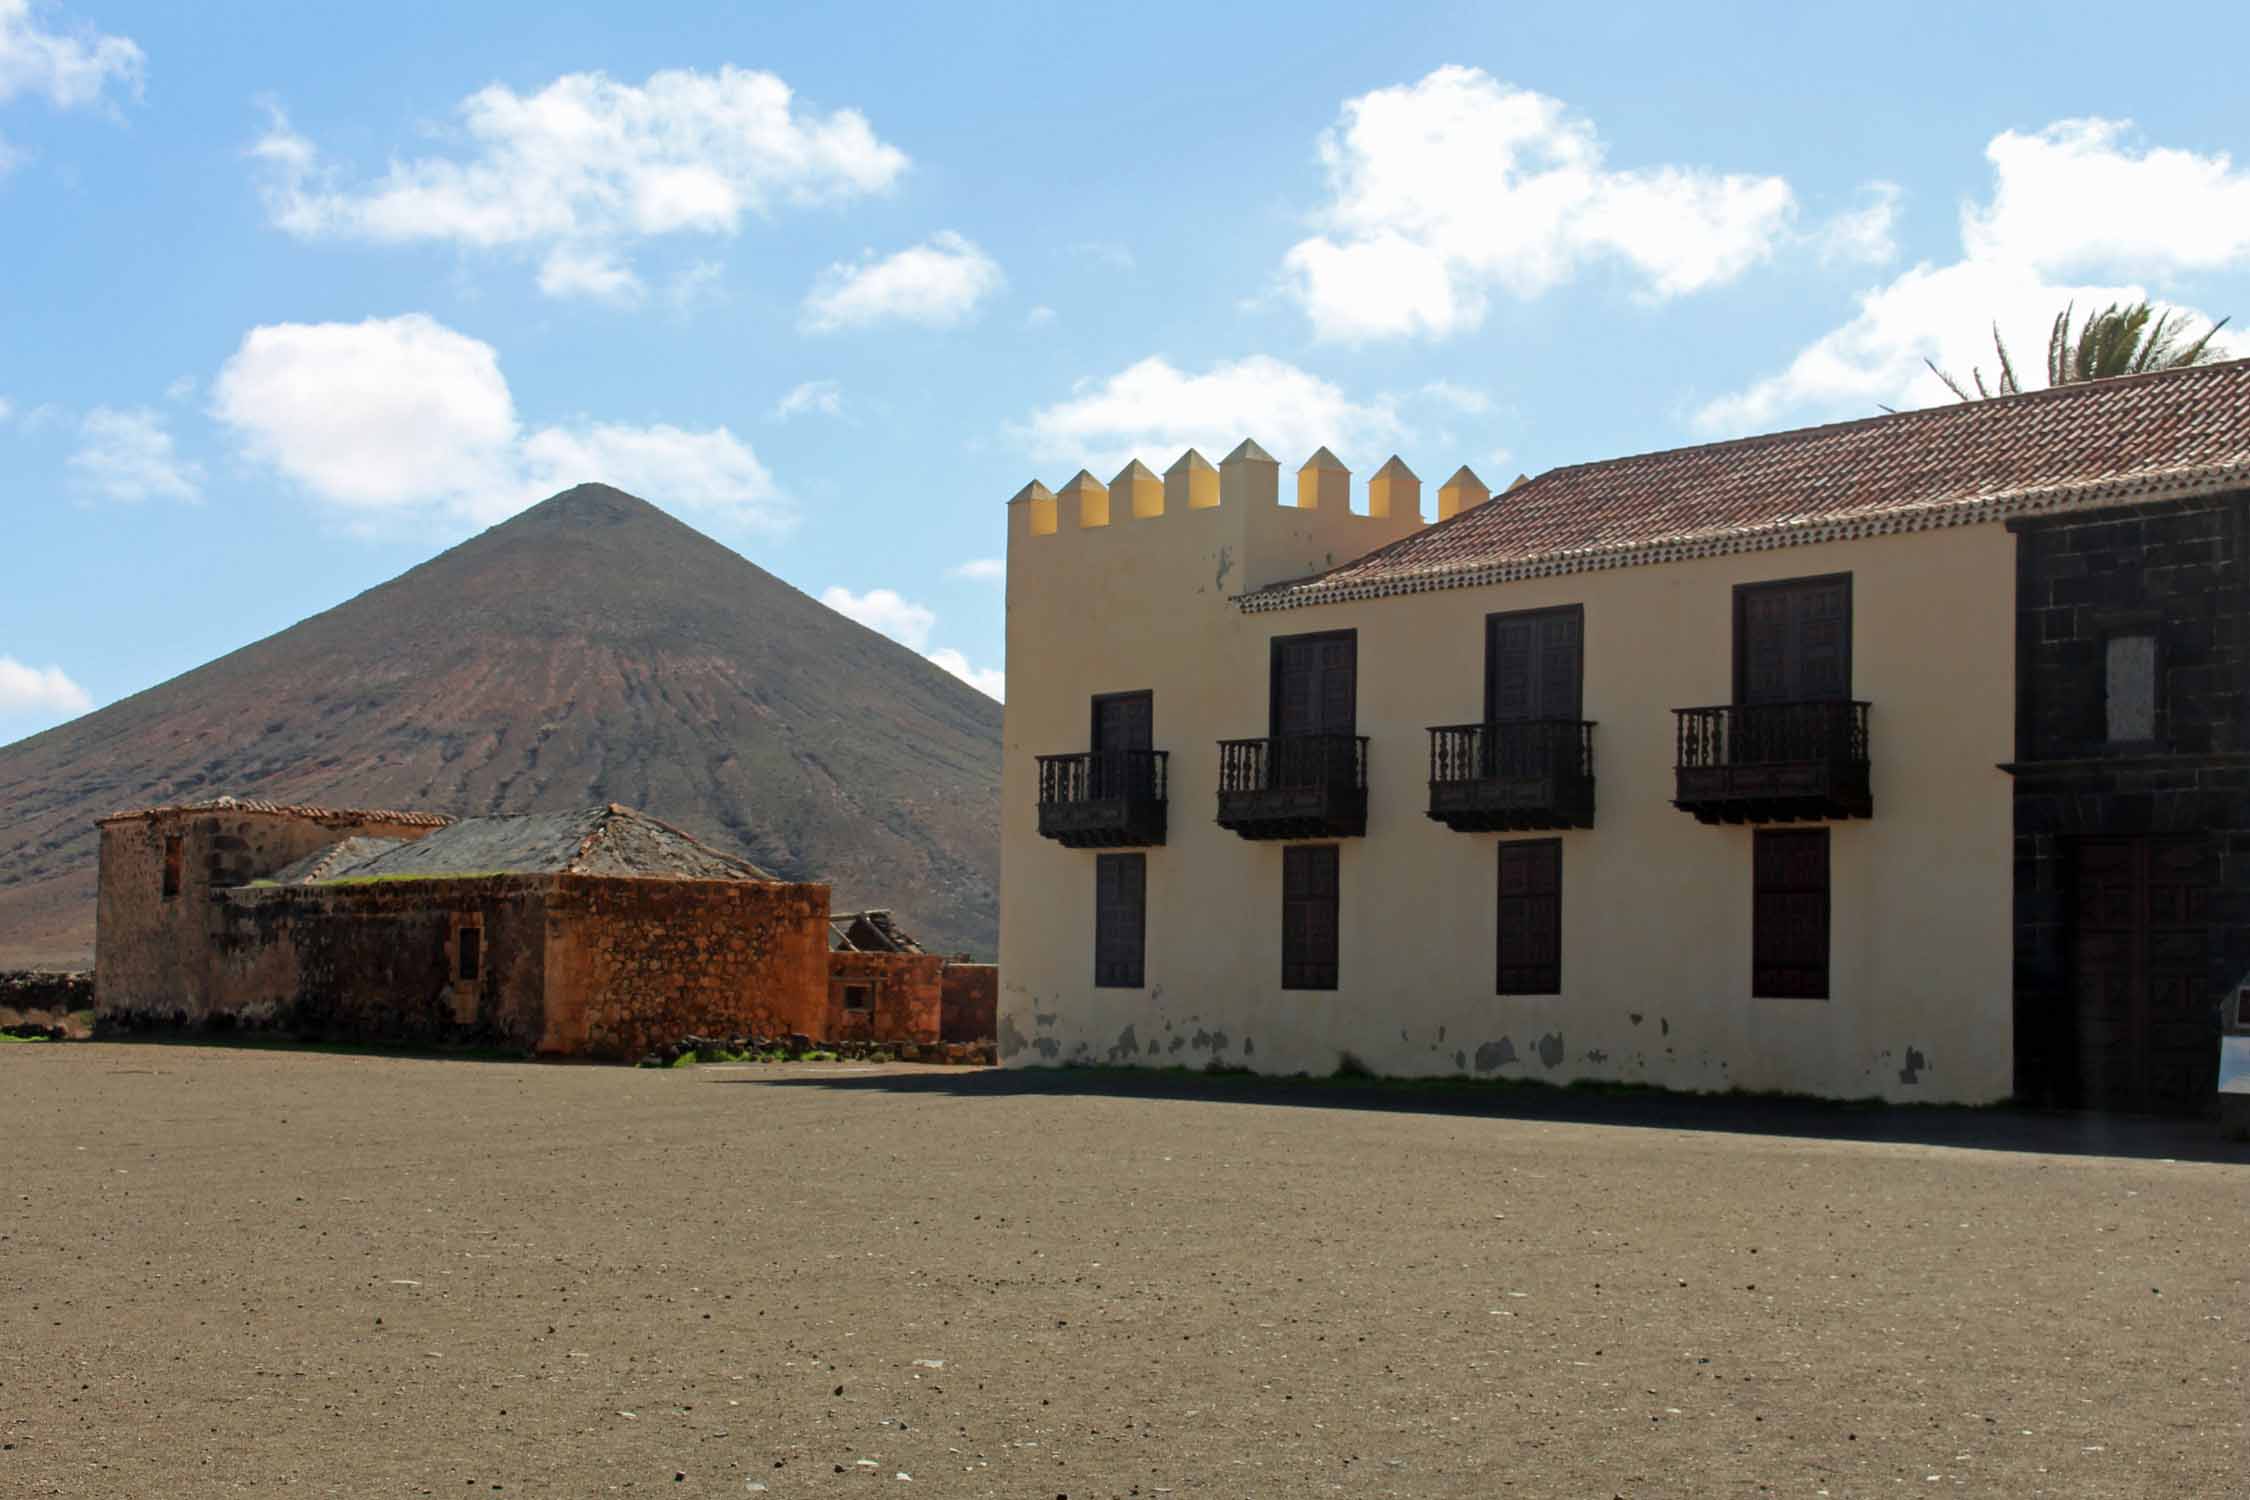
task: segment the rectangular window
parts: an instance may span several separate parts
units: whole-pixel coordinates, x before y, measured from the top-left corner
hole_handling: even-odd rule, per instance
[[[171,899],[178,896],[181,889],[184,859],[183,836],[176,834],[165,835],[163,842],[163,862],[161,891],[164,899]]]
[[[1137,989],[1143,987],[1146,914],[1146,856],[1140,853],[1099,855],[1096,860],[1095,986]]]
[[[1736,589],[1735,703],[1746,705],[1849,700],[1851,693],[1852,596],[1850,574],[1741,586]]]
[[[479,980],[481,972],[481,927],[474,925],[461,925],[456,932],[457,978],[464,983]]]
[[[1581,720],[1583,607],[1573,607],[1494,614],[1487,617],[1485,715],[1486,723],[1515,723],[1537,721],[1576,721]]]
[[[1754,841],[1754,916],[1753,995],[1760,998],[1828,999],[1830,992],[1830,831],[1825,829],[1756,830]]]
[[[843,1008],[847,1011],[864,1012],[872,1009],[872,991],[870,986],[863,984],[846,984],[843,990]]]
[[[1292,845],[1284,848],[1283,881],[1284,890],[1282,987],[1286,989],[1333,990],[1339,986],[1339,848],[1335,845]]]
[[[2157,739],[2158,642],[2153,631],[2112,634],[2105,641],[2105,705],[2107,740],[2113,744],[2148,744]]]
[[[1497,975],[1496,992],[1503,995],[1552,995],[1561,993],[1561,927],[1560,920],[1562,841],[1557,839],[1502,842],[1499,847]]]

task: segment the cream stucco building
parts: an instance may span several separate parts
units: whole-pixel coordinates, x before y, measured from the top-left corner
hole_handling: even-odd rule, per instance
[[[2133,1107],[2202,1107],[2232,975],[2250,967],[2226,828],[2250,822],[2239,805],[2210,802],[2180,830],[2104,804],[2088,827],[2026,831],[2059,768],[2122,755],[2250,775],[2250,735],[2201,708],[2221,673],[2197,610],[2224,611],[2226,598],[2159,589],[2146,664],[2123,612],[2052,603],[2026,561],[2121,524],[2152,544],[2162,517],[2215,515],[2238,536],[2250,435],[2250,366],[2199,382],[2157,377],[1554,470],[1493,497],[1466,468],[1447,481],[1425,526],[1418,480],[1395,458],[1355,497],[1350,475],[1324,448],[1293,476],[1249,441],[1215,467],[1191,451],[1160,477],[1136,462],[1106,486],[1084,471],[1055,493],[1029,485],[1010,504],[1000,1032],[1006,1061],[1206,1065],[1327,1074],[1347,1058],[1386,1074],[1606,1080],[1952,1102],[2032,1094]],[[2142,917],[2173,888],[2198,890],[2194,931],[2143,922],[2107,969],[2056,905],[2100,880],[2137,880]],[[2043,682],[2060,616],[2083,629],[2088,691],[2113,710],[2096,747],[2036,733],[2026,682]],[[2066,719],[2077,707],[2064,663],[2042,702]],[[2113,843],[2154,837],[2127,875],[2112,875]],[[2192,995],[2165,989],[2193,945]],[[2166,1031],[2159,991],[2195,1012]]]

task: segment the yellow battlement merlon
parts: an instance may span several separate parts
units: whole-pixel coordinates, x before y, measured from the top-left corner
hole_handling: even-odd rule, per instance
[[[1281,501],[1278,462],[1253,440],[1245,439],[1215,467],[1197,449],[1189,448],[1160,477],[1138,458],[1130,459],[1107,486],[1083,468],[1054,493],[1034,479],[1010,499],[1011,512],[1020,507],[1025,514],[1011,525],[1020,534],[1036,537],[1056,534],[1068,522],[1072,530],[1099,530],[1121,523],[1219,507],[1271,506],[1337,516],[1347,528],[1360,521],[1392,523],[1384,531],[1423,525],[1420,478],[1394,453],[1369,480],[1365,512],[1351,509],[1351,473],[1328,447],[1319,447],[1298,470],[1294,502]],[[1492,497],[1489,489],[1465,464],[1439,488],[1438,520],[1447,519]]]

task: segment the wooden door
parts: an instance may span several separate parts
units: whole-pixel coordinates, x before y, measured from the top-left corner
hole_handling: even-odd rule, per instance
[[[1742,588],[1737,593],[1737,703],[1760,704],[1845,700],[1850,696],[1851,603],[1848,575]]]
[[[1282,639],[1274,643],[1274,686],[1271,733],[1276,736],[1319,734],[1352,734],[1356,732],[1356,635],[1350,631]]]
[[[2087,1107],[2172,1114],[2198,1112],[2216,1086],[2217,1060],[2207,941],[2209,883],[2207,842],[2197,836],[2080,839],[2075,846],[2075,905],[2070,1059],[2075,1065],[2075,1097]]]
[[[1093,795],[1096,799],[1153,795],[1153,788],[1141,790],[1141,782],[1153,782],[1148,757],[1124,752],[1147,752],[1153,748],[1153,693],[1144,691],[1098,696],[1093,701]]]
[[[1486,677],[1486,719],[1490,724],[1546,720],[1579,721],[1581,714],[1582,611],[1572,608],[1503,614],[1488,617]]]

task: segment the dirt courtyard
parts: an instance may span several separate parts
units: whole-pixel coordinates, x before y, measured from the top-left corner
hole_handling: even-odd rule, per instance
[[[648,1071],[97,1042],[0,1048],[0,1496],[487,1495],[1430,1496],[1932,1495],[2203,1497],[2250,1494],[2250,1151],[2186,1128],[1555,1095],[1474,1102],[1384,1090],[809,1065]]]

